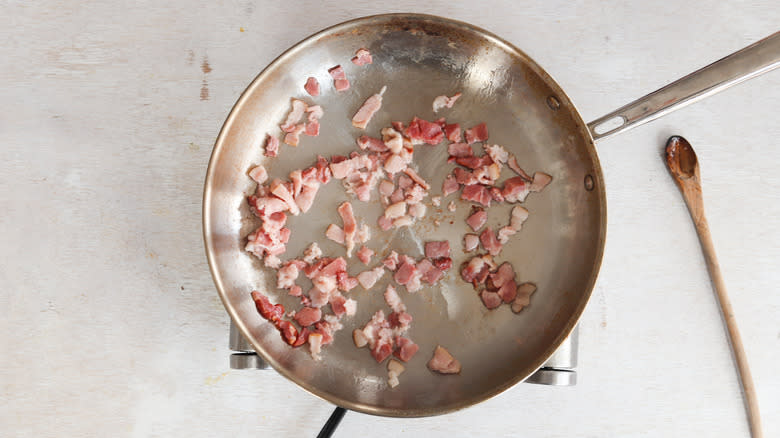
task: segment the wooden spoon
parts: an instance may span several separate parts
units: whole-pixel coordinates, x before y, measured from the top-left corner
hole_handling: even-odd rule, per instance
[[[760,422],[760,414],[754,386],[743,345],[737,326],[736,321],[719,266],[704,211],[698,162],[695,152],[687,140],[680,136],[671,136],[668,141],[666,147],[666,164],[686,203],[696,229],[700,241],[707,266],[718,300],[726,326],[733,354],[735,358],[742,385],[750,428],[753,438],[763,437]]]

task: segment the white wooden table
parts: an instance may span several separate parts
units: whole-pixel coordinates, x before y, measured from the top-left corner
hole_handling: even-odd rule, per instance
[[[227,317],[215,292],[205,260],[201,236],[201,188],[212,144],[233,103],[250,80],[281,51],[313,32],[346,19],[382,12],[411,11],[444,15],[483,26],[521,47],[558,79],[588,121],[779,29],[780,9],[774,0],[743,2],[635,2],[633,7],[594,0],[531,2],[400,1],[357,6],[350,2],[175,1],[171,2],[110,2],[4,1],[0,7],[0,242],[0,352],[0,436],[115,436],[314,436],[333,408],[272,372],[228,371]],[[748,430],[735,370],[692,225],[680,197],[660,159],[663,143],[671,133],[688,137],[701,161],[706,208],[756,383],[766,436],[780,436],[780,303],[778,263],[780,259],[780,122],[780,73],[776,71],[598,145],[607,184],[609,212],[608,242],[599,281],[581,323],[579,385],[567,389],[522,384],[483,404],[450,415],[416,420],[386,419],[348,412],[336,436],[524,436],[528,437],[681,436],[746,437]]]

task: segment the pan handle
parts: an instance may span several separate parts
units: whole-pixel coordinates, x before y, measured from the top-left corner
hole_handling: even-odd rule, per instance
[[[725,57],[621,108],[595,120],[587,125],[593,139],[598,140],[611,136],[648,122],[737,84],[772,70],[780,66],[780,31],[769,36],[743,49]]]

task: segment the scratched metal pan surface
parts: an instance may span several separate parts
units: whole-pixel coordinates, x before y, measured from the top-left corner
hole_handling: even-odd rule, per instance
[[[606,210],[602,174],[590,135],[568,97],[547,73],[523,52],[491,33],[465,23],[428,15],[392,14],[357,19],[321,31],[286,51],[257,76],[232,109],[216,142],[207,173],[203,203],[204,236],[209,264],[219,293],[228,312],[259,354],[277,371],[310,392],[337,405],[370,414],[405,417],[436,415],[460,409],[487,399],[519,383],[539,368],[573,329],[590,296],[600,265],[605,240]],[[294,349],[285,344],[276,329],[258,315],[249,292],[257,288],[289,310],[299,308],[298,300],[275,287],[275,271],[264,268],[261,261],[243,250],[247,235],[259,225],[244,199],[256,189],[246,172],[255,165],[264,164],[271,177],[286,178],[290,170],[310,166],[319,154],[326,156],[356,151],[355,138],[364,133],[379,137],[379,130],[394,120],[409,121],[414,115],[431,120],[442,116],[465,127],[485,121],[489,128],[489,143],[501,144],[514,154],[526,172],[543,171],[553,176],[553,181],[542,193],[530,195],[524,205],[531,213],[521,232],[512,238],[496,261],[511,261],[521,281],[530,281],[539,285],[528,308],[514,315],[507,304],[489,312],[474,289],[459,278],[459,267],[467,258],[461,247],[470,205],[453,195],[443,199],[441,208],[430,207],[425,219],[410,227],[382,233],[375,225],[381,210],[376,191],[368,204],[351,199],[337,180],[322,187],[310,212],[287,220],[293,234],[283,259],[299,257],[310,242],[318,241],[326,256],[344,256],[345,249],[323,237],[329,223],[341,224],[336,208],[341,201],[351,200],[358,218],[372,226],[372,239],[367,245],[377,252],[372,267],[392,249],[420,258],[426,240],[450,240],[454,266],[440,283],[410,295],[402,286],[398,290],[414,319],[408,334],[421,348],[409,362],[397,388],[387,386],[386,363],[377,364],[366,349],[356,349],[351,338],[352,329],[362,326],[378,308],[390,313],[381,295],[390,279],[388,274],[369,292],[358,286],[346,295],[359,301],[357,314],[346,318],[332,345],[323,348],[322,361],[313,361],[306,346]],[[281,135],[279,125],[288,111],[293,96],[324,107],[320,137],[303,137],[297,148],[282,144],[277,159],[263,156],[264,134]],[[440,195],[442,181],[455,165],[446,163],[446,146],[416,146],[413,165],[432,186],[431,196]],[[365,99],[385,85],[384,104],[364,131],[353,128],[349,120]],[[445,347],[463,364],[460,375],[436,375],[425,367],[437,343]],[[352,85],[347,92],[335,92],[327,68],[341,63]],[[454,107],[434,115],[431,103],[436,95],[464,93]],[[509,221],[510,204],[490,208],[488,224],[495,228]],[[349,61],[361,46],[371,50],[374,63],[360,68]],[[322,94],[313,99],[302,89],[308,75],[318,78]],[[352,276],[367,268],[353,258],[348,267]],[[450,200],[455,200],[456,212],[445,209]],[[505,167],[500,180],[513,176]]]

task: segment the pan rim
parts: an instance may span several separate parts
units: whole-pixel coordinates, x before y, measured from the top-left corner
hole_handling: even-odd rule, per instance
[[[223,305],[243,336],[252,344],[258,354],[277,372],[306,391],[319,398],[347,409],[373,415],[396,417],[422,417],[440,415],[464,409],[492,398],[525,380],[543,365],[575,328],[591,296],[601,267],[606,240],[607,213],[606,208],[606,195],[602,170],[595,147],[594,140],[581,115],[569,97],[551,75],[524,52],[509,42],[482,28],[462,21],[434,15],[414,13],[387,13],[360,17],[332,25],[302,39],[283,52],[267,65],[243,91],[231,109],[220,130],[209,160],[204,183],[202,207],[202,218],[204,246],[211,275]],[[560,334],[536,360],[527,376],[520,374],[476,396],[445,405],[426,408],[404,409],[388,408],[344,399],[298,379],[271,357],[264,354],[262,346],[255,342],[244,322],[239,319],[237,311],[227,298],[220,269],[217,265],[213,244],[210,214],[213,194],[212,188],[217,159],[223,147],[226,134],[232,127],[239,113],[249,97],[274,67],[300,50],[309,42],[362,22],[390,19],[435,22],[461,28],[480,35],[506,50],[524,59],[529,67],[552,88],[561,104],[569,107],[576,125],[584,139],[588,154],[593,163],[595,189],[600,203],[599,237],[591,274],[584,285],[584,291],[570,319]]]

